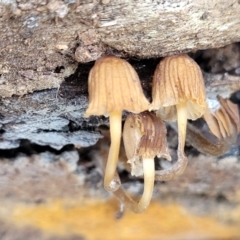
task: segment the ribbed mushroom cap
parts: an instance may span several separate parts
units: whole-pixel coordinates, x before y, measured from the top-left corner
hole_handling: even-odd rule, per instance
[[[209,111],[211,110],[207,110],[203,116],[213,134],[220,139],[228,137],[235,134],[236,136],[240,131],[240,121],[238,107],[227,99],[225,99],[218,95],[218,99],[220,103],[220,108],[219,108],[214,112]]]
[[[125,110],[130,111],[136,113],[141,112],[149,108],[149,103],[143,93],[138,75],[131,65],[126,61],[117,57],[111,55],[102,57],[96,61],[93,67],[90,72],[88,80],[89,102],[89,106],[86,111],[85,116],[87,117],[91,115],[103,115],[108,116],[109,113],[113,111],[120,111]]]
[[[132,175],[139,176],[143,175],[142,159],[147,158],[154,159],[155,156],[162,157],[171,160],[168,150],[166,136],[166,128],[164,122],[158,117],[154,113],[148,112],[143,112],[139,114],[130,114],[127,118],[124,125],[123,136],[124,144],[127,157],[128,161],[131,165],[132,169],[131,171]]]
[[[201,71],[199,67],[195,61],[186,54],[171,56],[165,58],[160,62],[155,71],[153,79],[153,86],[152,93],[153,101],[150,109],[156,110],[160,110],[156,113],[159,115],[165,120],[173,121],[176,120],[176,105],[182,102],[186,102],[187,112],[187,118],[194,120],[202,116],[204,112],[207,107],[206,102],[206,98],[204,82]]]
[[[195,127],[191,124],[188,124],[188,129],[187,127],[188,132],[187,137],[188,141],[193,147],[197,149],[201,152],[215,156],[219,156],[229,151],[236,142],[238,134],[240,130],[240,120],[238,106],[232,103],[227,99],[225,99],[218,95],[218,99],[220,103],[220,107],[213,112],[207,110],[203,116],[212,134],[218,138],[212,138],[208,136],[210,135],[205,135],[202,131]]]

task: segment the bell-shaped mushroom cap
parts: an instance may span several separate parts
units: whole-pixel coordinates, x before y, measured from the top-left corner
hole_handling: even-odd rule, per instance
[[[139,78],[136,72],[130,64],[126,61],[114,56],[111,55],[102,57],[96,61],[93,67],[90,72],[88,80],[89,100],[89,106],[86,111],[85,116],[87,117],[91,115],[103,115],[108,116],[109,113],[115,111],[121,111],[125,110],[136,113],[144,111],[149,108],[149,102],[145,97],[142,90]]]
[[[148,112],[143,112],[139,114],[132,114],[128,115],[124,125],[123,136],[124,145],[128,161],[131,165],[131,174],[137,176],[143,176],[143,168],[142,159],[152,159],[154,160],[155,156],[162,157],[171,160],[168,150],[166,136],[166,128],[164,122],[158,117],[154,113]]]
[[[157,114],[160,115],[163,120],[175,121],[177,117],[176,112],[176,105],[182,102],[185,102],[187,110],[187,118],[194,120],[202,116],[204,112],[207,107],[206,102],[206,98],[204,82],[202,74],[200,69],[196,62],[186,54],[171,56],[165,58],[160,62],[155,71],[153,79],[153,88],[152,93],[153,101],[151,107],[154,110],[158,110]]]

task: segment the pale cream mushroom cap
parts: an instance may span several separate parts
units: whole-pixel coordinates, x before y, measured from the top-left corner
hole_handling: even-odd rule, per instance
[[[149,108],[149,103],[143,93],[139,78],[136,72],[130,64],[126,61],[114,56],[111,55],[102,57],[95,62],[95,64],[91,70],[89,76],[88,81],[89,101],[89,105],[86,111],[85,116],[87,117],[91,115],[103,115],[108,116],[110,112],[117,111],[121,111],[126,110],[135,113],[141,112]]]
[[[186,54],[182,54],[180,55],[172,56],[164,58],[159,64],[156,69],[154,74],[153,81],[153,86],[152,93],[153,101],[151,105],[151,110],[158,110],[156,115],[160,115],[163,120],[173,121],[177,120],[176,105],[182,102],[186,102],[187,114],[187,118],[194,120],[201,117],[207,108],[204,81],[201,70],[195,61]]]

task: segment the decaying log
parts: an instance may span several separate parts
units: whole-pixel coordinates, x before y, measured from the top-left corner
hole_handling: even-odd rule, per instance
[[[87,75],[83,74],[82,81],[71,82],[67,81],[61,85],[60,89],[47,90],[28,94],[22,97],[17,96],[0,100],[1,110],[0,122],[2,133],[0,139],[0,149],[13,148],[18,147],[20,143],[19,139],[26,139],[34,143],[41,145],[49,145],[55,149],[59,149],[68,144],[73,144],[78,147],[86,147],[95,144],[97,140],[102,136],[99,133],[91,131],[92,127],[96,127],[102,124],[108,125],[108,120],[103,117],[92,117],[88,119],[83,116],[88,104],[88,99],[85,93],[87,92],[87,86],[82,83],[87,82]],[[232,92],[240,89],[240,77],[226,74],[210,74],[204,73],[208,98],[209,100],[213,100],[212,104],[216,104],[216,97],[219,93],[224,97],[229,97]],[[151,96],[151,78],[155,66],[151,60],[133,64],[142,80],[142,85],[146,95],[150,100]],[[85,70],[88,70],[90,66],[84,66]]]
[[[113,52],[117,55],[144,58],[150,58],[164,56],[175,53],[195,51],[201,49],[220,47],[240,40],[240,20],[239,16],[240,5],[238,0],[223,1],[215,0],[170,0],[142,1],[111,0],[65,1],[61,0],[37,1],[18,1],[11,0],[0,2],[0,34],[1,38],[0,45],[0,95],[5,98],[14,95],[23,95],[38,90],[47,89],[57,87],[63,82],[64,78],[74,72],[78,61],[83,62],[93,61],[101,55],[105,53]]]
[[[7,148],[18,147],[20,139],[28,139],[35,143],[52,146],[58,149],[67,144],[72,143],[78,146],[87,146],[95,143],[100,135],[94,132],[91,140],[82,141],[85,135],[80,131],[89,130],[89,126],[97,126],[106,119],[94,118],[87,120],[83,118],[83,113],[86,107],[87,75],[92,64],[81,64],[93,61],[103,54],[109,53],[128,58],[142,59],[147,58],[155,58],[183,52],[192,52],[202,49],[221,47],[240,40],[240,20],[239,16],[240,8],[239,1],[235,0],[228,1],[210,0],[200,1],[196,0],[138,1],[115,0],[63,1],[59,0],[39,1],[22,1],[0,1],[0,99],[0,106],[1,148]],[[224,84],[224,96],[235,89],[239,89],[239,76],[233,77],[233,84],[226,84],[229,76],[220,74],[221,85],[214,85],[214,81],[210,75],[206,77],[206,83],[210,78],[209,85],[211,94],[215,96]],[[135,68],[140,71],[145,71],[141,78],[146,95],[150,96],[150,83],[152,74],[159,59],[146,63],[135,63]]]

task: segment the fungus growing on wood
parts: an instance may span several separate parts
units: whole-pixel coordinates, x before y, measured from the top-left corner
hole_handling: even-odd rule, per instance
[[[144,189],[143,194],[139,202],[133,201],[122,189],[118,189],[114,194],[135,213],[140,213],[144,211],[148,206],[151,199],[154,186],[155,170],[155,165],[154,160],[155,156],[162,157],[166,158],[167,160],[171,160],[168,150],[166,138],[166,128],[164,122],[158,117],[154,113],[148,112],[143,112],[139,114],[132,114],[128,115],[124,125],[123,136],[124,145],[128,161],[131,165],[131,174],[134,176],[144,176]]]
[[[158,176],[156,174],[156,179],[161,180],[169,180],[176,176],[182,174],[187,164],[188,160],[184,153],[184,148],[186,136],[186,131],[187,119],[195,120],[203,115],[207,107],[204,82],[201,71],[197,63],[186,54],[167,57],[162,60],[157,67],[154,74],[153,80],[152,97],[154,98],[150,109],[157,110],[156,114],[166,121],[173,121],[177,120],[178,126],[178,160],[171,170],[164,170],[160,172]]]
[[[88,80],[89,102],[89,106],[85,114],[86,117],[93,115],[100,115],[109,116],[111,144],[105,172],[104,185],[107,190],[114,191],[118,189],[120,185],[120,181],[119,178],[116,179],[115,171],[117,166],[119,151],[121,137],[122,123],[122,111],[126,110],[134,113],[138,113],[147,110],[149,107],[149,103],[143,93],[138,75],[131,65],[125,60],[110,55],[102,57],[96,61],[90,72]]]
[[[236,142],[237,136],[240,130],[240,123],[239,112],[238,107],[227,99],[225,99],[218,95],[219,104],[220,102],[220,107],[216,110],[212,112],[209,108],[203,116],[212,134],[216,136],[215,138],[209,139],[209,135],[207,138],[199,129],[188,123],[187,132],[187,139],[190,144],[201,152],[215,156],[221,155],[228,151],[232,146]]]

